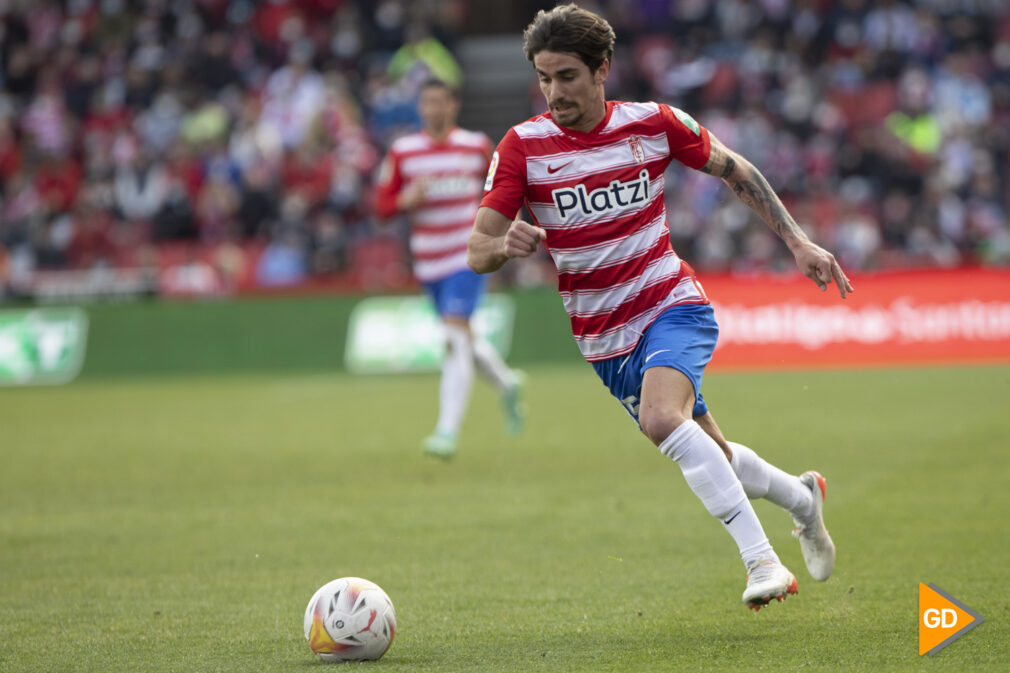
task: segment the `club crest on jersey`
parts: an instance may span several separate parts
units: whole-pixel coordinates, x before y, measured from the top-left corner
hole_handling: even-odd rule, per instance
[[[628,143],[633,157],[637,163],[641,164],[645,162],[645,154],[640,137],[636,135],[632,135],[628,137]]]
[[[637,179],[624,182],[614,180],[608,186],[599,188],[589,192],[584,185],[580,183],[574,187],[559,188],[552,191],[552,198],[562,221],[566,221],[575,213],[588,217],[626,208],[630,206],[647,202],[649,198],[649,172],[643,168],[639,173]]]

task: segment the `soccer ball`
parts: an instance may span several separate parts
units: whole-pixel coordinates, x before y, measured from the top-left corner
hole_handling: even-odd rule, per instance
[[[325,661],[345,661],[376,660],[383,656],[390,646],[395,634],[396,622],[393,604],[387,594],[377,585],[367,580],[354,577],[346,577],[331,581],[317,590],[308,603],[304,617],[304,634],[313,652]]]

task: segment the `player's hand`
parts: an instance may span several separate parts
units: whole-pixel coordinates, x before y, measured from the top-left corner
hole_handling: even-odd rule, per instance
[[[397,200],[397,206],[400,211],[411,211],[418,207],[424,200],[427,188],[427,182],[421,178],[410,183],[410,185],[399,193]]]
[[[516,219],[512,222],[504,238],[504,252],[507,258],[527,257],[535,253],[541,241],[546,240],[548,234],[543,228],[535,226],[520,219]]]
[[[846,298],[846,293],[854,291],[853,287],[834,256],[826,250],[809,241],[805,241],[802,247],[794,251],[795,260],[801,272],[815,282],[821,291],[825,291],[828,284],[834,281],[842,298]]]

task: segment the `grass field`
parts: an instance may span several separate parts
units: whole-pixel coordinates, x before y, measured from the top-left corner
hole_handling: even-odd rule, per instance
[[[1010,446],[1010,367],[708,376],[705,395],[729,438],[746,442],[785,470],[822,470],[830,483],[826,517],[839,551],[835,575],[823,585],[807,578],[787,515],[762,501],[756,507],[775,546],[800,579],[800,595],[754,614],[739,603],[745,576],[732,541],[689,492],[678,469],[645,440],[587,367],[531,370],[528,398],[533,410],[527,434],[513,441],[503,436],[495,399],[485,386],[476,390],[458,458],[448,465],[422,457],[417,444],[435,419],[435,377],[357,379],[338,375],[89,381],[57,389],[0,390],[0,672],[324,671],[302,639],[302,611],[316,588],[336,576],[360,575],[383,585],[396,605],[399,630],[392,648],[380,663],[344,665],[374,671],[1004,671],[1010,658]],[[917,587],[918,581],[935,583],[984,615],[986,622],[932,658],[916,656]]]

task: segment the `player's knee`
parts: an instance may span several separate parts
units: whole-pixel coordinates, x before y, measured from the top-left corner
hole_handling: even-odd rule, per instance
[[[470,349],[471,337],[469,330],[463,325],[453,322],[447,322],[444,329],[446,340],[446,345],[448,353],[461,352],[465,352]]]
[[[652,442],[658,446],[678,427],[687,420],[682,414],[672,409],[652,407],[648,408],[644,407],[639,412],[639,422],[644,433]]]

